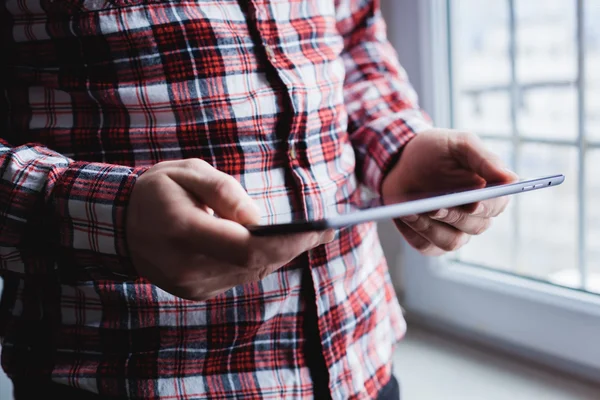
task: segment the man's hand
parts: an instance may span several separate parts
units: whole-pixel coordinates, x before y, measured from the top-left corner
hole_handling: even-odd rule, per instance
[[[398,162],[392,169],[383,182],[382,193],[386,202],[424,192],[438,192],[451,191],[467,187],[483,187],[488,183],[506,183],[517,179],[517,175],[506,169],[498,157],[486,149],[480,139],[474,134],[439,129],[419,134],[407,144]],[[470,235],[480,234],[489,228],[493,218],[505,210],[508,203],[508,197],[489,200],[462,207],[441,210],[425,215],[413,215],[395,221],[397,227],[408,242],[423,254],[435,256],[458,249],[468,242]]]
[[[234,178],[215,169],[207,163],[198,159],[159,163],[143,174],[136,183],[131,197],[127,215],[127,239],[134,266],[140,276],[173,295],[192,300],[206,300],[240,284],[261,280],[305,251],[332,240],[334,233],[330,231],[298,234],[269,238],[252,236],[242,224],[259,222],[259,211],[243,188]],[[213,210],[218,214],[219,218],[213,217]]]

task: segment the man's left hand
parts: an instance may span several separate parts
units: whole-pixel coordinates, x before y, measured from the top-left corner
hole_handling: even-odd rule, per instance
[[[452,191],[474,187],[483,187],[489,183],[508,183],[518,179],[515,173],[505,168],[499,157],[485,148],[480,138],[473,134],[449,130],[435,129],[419,134],[406,145],[400,158],[384,180],[382,190],[384,201],[389,203],[423,193]],[[502,197],[460,207],[439,210],[428,214],[408,216],[395,221],[397,227],[409,244],[425,255],[436,256],[458,249],[467,243],[471,235],[481,234],[489,228],[492,219],[504,211],[508,203],[508,198]]]

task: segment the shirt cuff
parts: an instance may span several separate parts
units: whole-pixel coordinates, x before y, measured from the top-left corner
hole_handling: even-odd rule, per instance
[[[371,139],[366,147],[362,166],[363,182],[368,188],[380,195],[384,178],[397,162],[405,145],[420,132],[432,129],[433,125],[431,119],[424,111],[417,109],[410,109],[379,118],[371,122],[364,128],[373,131],[368,135]]]
[[[78,267],[100,267],[111,273],[128,278],[136,278],[137,274],[131,261],[125,231],[128,203],[137,178],[150,167],[132,168],[107,164],[74,162],[62,173],[53,189],[54,211],[59,233],[58,238],[60,248],[70,254]]]

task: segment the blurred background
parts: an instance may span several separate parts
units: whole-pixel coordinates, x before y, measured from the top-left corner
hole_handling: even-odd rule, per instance
[[[527,0],[501,1],[453,0],[450,8],[452,125],[457,128],[474,131],[486,137],[488,145],[500,154],[523,177],[533,177],[554,172],[567,175],[566,183],[552,193],[534,193],[530,196],[517,197],[509,210],[510,218],[503,218],[491,234],[479,238],[457,256],[460,261],[498,269],[600,294],[600,207],[593,207],[600,202],[600,66],[600,4],[597,0],[584,1],[584,30],[578,28],[577,1],[559,0]],[[586,45],[582,52],[578,54],[579,45]],[[584,75],[579,82],[579,72],[584,70]]]

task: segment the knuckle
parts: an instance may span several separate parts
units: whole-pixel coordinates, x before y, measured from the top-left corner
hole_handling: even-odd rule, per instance
[[[465,216],[464,214],[460,212],[455,210],[451,210],[445,219],[445,223],[446,222],[450,224],[458,224],[460,223],[464,220]]]
[[[456,250],[461,247],[462,242],[463,240],[464,234],[456,234],[458,235],[454,235],[449,239],[441,243],[440,243],[439,247],[443,250],[449,252],[455,251]]]
[[[419,240],[412,243],[412,244],[415,249],[422,253],[427,252],[432,246],[432,244],[431,243],[424,240]]]
[[[491,223],[492,222],[488,219],[485,219],[476,229],[474,233],[476,235],[480,235],[486,231],[489,227]]]
[[[197,158],[188,158],[190,159],[183,160],[182,163],[183,167],[191,169],[196,170],[204,168],[209,165],[207,162],[201,159]]]
[[[460,131],[455,134],[454,138],[453,138],[455,142],[457,147],[461,149],[467,149],[469,146],[469,144],[478,139],[477,134],[476,136],[473,132],[465,131]]]
[[[494,212],[492,216],[497,216],[505,212],[509,205],[510,201],[507,197],[501,199],[500,206],[496,209],[498,210]]]
[[[429,232],[431,227],[431,223],[429,219],[429,218],[420,217],[416,222],[410,224],[413,229],[414,230],[418,233],[422,233],[421,234]]]
[[[182,162],[179,160],[175,161],[173,160],[169,160],[167,161],[162,161],[155,164],[146,172],[142,175],[139,179],[143,178],[144,176],[148,176],[165,169],[179,165]]]
[[[219,198],[223,198],[231,195],[234,186],[238,184],[237,180],[231,176],[224,174],[220,174],[220,176],[215,180],[214,185],[214,190],[216,194]]]
[[[267,267],[262,267],[258,269],[257,273],[257,277],[259,281],[263,280],[268,276],[270,275],[271,271],[271,269]]]
[[[460,140],[465,144],[471,143],[480,140],[479,136],[473,132],[469,131],[466,131],[459,133],[459,140]]]
[[[246,279],[245,280],[249,282],[254,282],[261,281],[265,279],[273,272],[275,268],[273,268],[270,266],[263,266],[255,268],[254,268],[249,271],[246,275]]]

